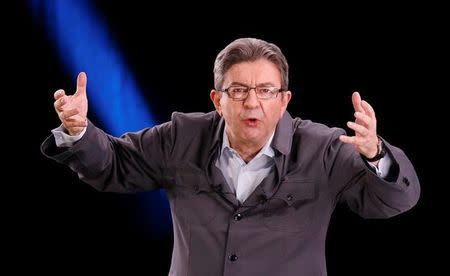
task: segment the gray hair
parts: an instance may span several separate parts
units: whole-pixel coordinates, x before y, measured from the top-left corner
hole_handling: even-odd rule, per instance
[[[243,62],[251,62],[262,58],[266,59],[276,65],[280,72],[281,76],[281,89],[284,90],[288,89],[288,62],[278,46],[260,39],[252,38],[241,38],[233,41],[220,52],[217,57],[214,64],[214,85],[216,90],[221,90],[222,88],[225,73],[234,65]]]

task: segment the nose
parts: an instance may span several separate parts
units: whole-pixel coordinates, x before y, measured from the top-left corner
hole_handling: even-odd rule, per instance
[[[245,99],[243,103],[245,108],[251,109],[256,107],[259,106],[259,100],[256,93],[256,89],[254,88],[250,88],[248,94],[247,98]]]

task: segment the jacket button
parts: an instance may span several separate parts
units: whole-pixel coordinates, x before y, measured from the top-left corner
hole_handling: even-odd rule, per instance
[[[405,185],[408,186],[410,185],[410,182],[408,178],[404,177],[403,176],[403,180],[402,180]]]
[[[239,213],[234,216],[234,220],[237,221],[241,220],[243,216],[241,213]]]
[[[288,196],[287,194],[287,200],[290,201],[294,198],[293,197],[290,193]]]
[[[199,186],[200,185],[196,184],[195,183],[194,188],[195,191],[199,191]]]
[[[233,262],[237,260],[238,259],[237,255],[233,254],[229,256],[229,260]]]

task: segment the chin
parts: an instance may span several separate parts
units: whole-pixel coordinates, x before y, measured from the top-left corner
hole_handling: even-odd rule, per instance
[[[264,136],[262,132],[258,130],[252,129],[254,130],[246,130],[244,133],[243,138],[248,141],[255,142],[260,141],[263,137]]]

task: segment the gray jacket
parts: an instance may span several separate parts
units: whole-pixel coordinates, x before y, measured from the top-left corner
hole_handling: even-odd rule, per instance
[[[221,147],[224,122],[215,111],[206,114],[198,113],[186,114],[174,113],[170,122],[117,138],[108,135],[90,123],[83,138],[70,148],[57,148],[52,135],[42,143],[42,152],[50,158],[67,165],[79,175],[81,179],[101,191],[128,192],[165,188],[170,204],[173,220],[174,242],[170,275],[245,275],[326,275],[325,244],[327,230],[332,213],[337,203],[344,201],[355,212],[365,218],[387,218],[412,208],[418,200],[420,192],[419,181],[412,165],[401,149],[384,142],[393,163],[387,179],[380,179],[362,159],[353,146],[341,143],[338,137],[345,131],[298,118],[293,118],[286,112],[278,124],[272,144],[274,149],[276,169],[268,175],[243,204],[239,204],[235,197],[230,191],[220,171],[214,165]]]

